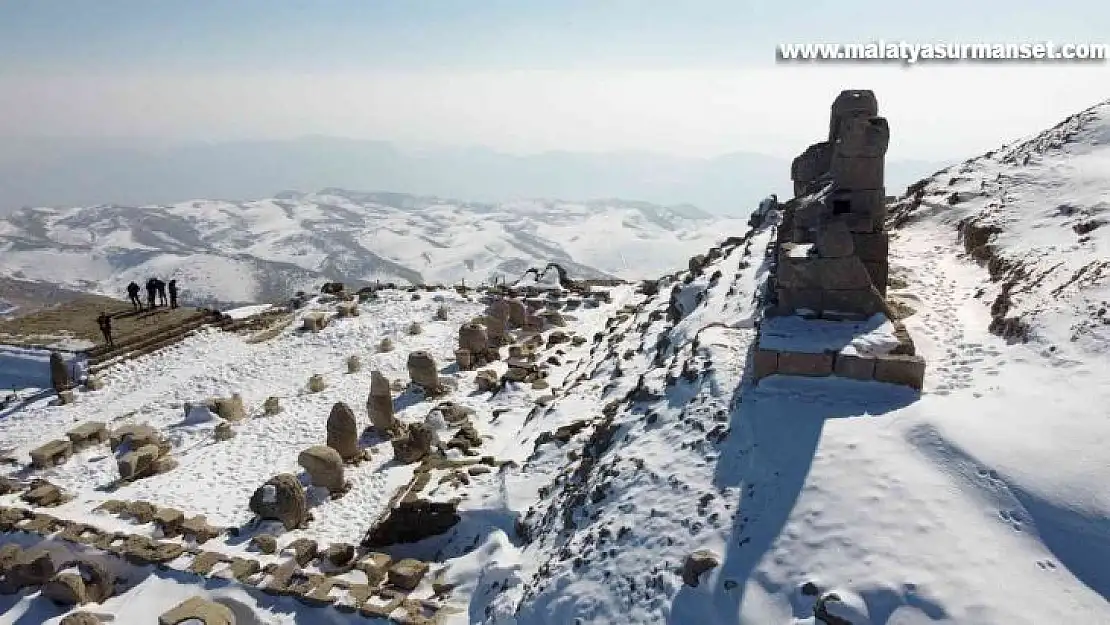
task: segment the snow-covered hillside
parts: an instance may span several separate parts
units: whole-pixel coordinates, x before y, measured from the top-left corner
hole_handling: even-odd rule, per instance
[[[480,390],[478,375],[450,365],[459,326],[485,308],[450,291],[417,300],[399,291],[364,304],[362,316],[337,320],[316,335],[287,329],[269,341],[251,345],[232,333],[204,332],[166,351],[108,370],[105,389],[80,393],[75,404],[55,407],[43,399],[2,416],[0,436],[20,460],[34,447],[87,419],[155,425],[167,434],[179,467],[110,492],[115,458],[100,447],[80,452],[60,467],[35,472],[77,495],[71,502],[42,510],[55,517],[170,541],[156,526],[92,510],[107,499],[140,500],[205,516],[211,524],[242,528],[204,543],[203,550],[270,564],[291,561],[291,554],[260,555],[247,539],[259,531],[274,532],[280,549],[300,538],[355,544],[414,468],[395,459],[388,441],[363,438],[372,460],[345,469],[352,489],[338,499],[313,498],[314,519],[303,529],[247,525],[249,493],[276,472],[298,473],[297,452],[324,439],[328,409],[337,400],[355,407],[361,425],[371,369],[406,382],[405,356],[417,349],[431,352],[455,391],[433,400],[407,389],[393,399],[402,422],[426,422],[449,438],[438,403],[446,399],[468,409],[482,443],[474,450],[501,468],[458,475],[449,468],[430,476],[425,495],[458,502],[459,523],[445,534],[418,543],[380,548],[395,559],[415,556],[432,567],[392,618],[414,623],[413,609],[451,623],[502,625],[650,623],[808,624],[860,625],[1097,623],[1110,621],[1110,502],[1103,487],[1110,475],[1104,452],[1110,427],[1101,410],[1110,400],[1107,354],[1057,355],[989,334],[990,305],[975,295],[987,281],[985,271],[957,245],[957,232],[921,221],[902,231],[893,258],[918,306],[906,322],[929,366],[923,394],[874,382],[776,377],[752,385],[749,368],[770,231],[755,231],[722,247],[723,255],[695,275],[679,272],[683,298],[696,303],[674,320],[667,282],[652,296],[625,286],[608,290],[613,303],[562,312],[566,327],[548,329],[535,361],[548,371],[544,385],[509,383],[499,393]],[[231,581],[209,581],[184,573],[188,557],[159,569],[109,561],[125,579],[114,598],[82,609],[135,623],[198,593],[230,607],[248,623],[374,623],[346,609],[389,603],[376,594],[363,605],[352,589],[336,594],[336,608],[257,589],[277,583],[277,569]],[[232,440],[216,441],[212,422],[183,423],[182,402],[240,392],[249,410]],[[57,624],[63,613],[33,589],[0,600],[0,615],[12,621]],[[305,571],[335,574],[353,589],[369,582],[361,571],[329,572],[322,558],[303,565]],[[316,394],[304,390],[309,374],[322,373],[328,386]],[[364,370],[349,375],[342,362],[352,353],[363,358]],[[282,413],[262,417],[262,401],[281,397]],[[0,498],[0,505],[27,507],[17,493]],[[374,349],[383,337],[393,338],[394,352]],[[582,338],[568,343],[549,338],[558,331]],[[404,331],[413,319],[423,324],[420,335]]]
[[[717,218],[688,207],[664,207],[641,203],[614,201],[579,203],[556,201],[521,201],[494,205],[459,202],[386,193],[360,193],[331,189],[311,194],[285,193],[271,199],[246,202],[194,201],[165,206],[101,206],[66,209],[28,208],[0,221],[0,275],[50,283],[122,297],[124,287],[131,279],[143,284],[149,276],[177,277],[189,302],[247,303],[286,297],[288,293],[332,280],[348,282],[479,283],[495,277],[517,278],[527,268],[557,261],[577,278],[598,277],[647,278],[680,268],[685,259],[709,246],[721,232],[740,227],[741,222]]]
[[[1110,100],[1072,116],[1050,130],[944,170],[912,186],[906,196],[891,209],[894,223],[905,224],[903,239],[916,237],[921,228],[961,233],[962,243],[970,255],[982,261],[993,280],[979,297],[992,308],[992,328],[998,334],[1015,339],[1035,340],[1052,349],[1079,348],[1096,351],[1110,350],[1110,120]]]

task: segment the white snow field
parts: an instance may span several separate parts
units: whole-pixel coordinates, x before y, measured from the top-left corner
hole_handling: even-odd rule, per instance
[[[670,307],[668,281],[649,297],[630,285],[609,289],[613,303],[566,312],[566,330],[587,340],[549,347],[551,391],[510,384],[497,394],[478,392],[474,374],[451,365],[459,325],[484,309],[450,291],[416,300],[393,290],[315,335],[291,330],[258,345],[214,330],[108,371],[104,390],[79,393],[74,405],[54,406],[46,398],[0,414],[0,448],[14,447],[17,458],[83,420],[154,423],[171,437],[180,467],[111,492],[99,490],[117,474],[104,448],[80,452],[62,466],[36,472],[75,493],[75,500],[44,512],[111,530],[156,532],[91,510],[105,498],[140,499],[205,515],[215,524],[238,525],[248,520],[247,498],[269,475],[297,471],[296,452],[323,441],[328,409],[338,399],[350,403],[363,425],[371,369],[404,380],[407,353],[428,349],[458,389],[443,398],[473,409],[483,454],[514,463],[437,491],[459,498],[460,522],[444,535],[382,549],[395,557],[414,556],[433,563],[413,597],[431,597],[431,579],[455,587],[441,599],[440,622],[497,625],[638,624],[821,625],[813,610],[819,596],[827,609],[824,623],[861,625],[1110,623],[1110,417],[1110,360],[1102,314],[1087,304],[1105,300],[1106,227],[1078,234],[1069,221],[1079,213],[1097,221],[1110,203],[1110,173],[1093,175],[1105,158],[1109,104],[1084,114],[1064,139],[1054,130],[1028,142],[1029,161],[1001,162],[999,152],[951,170],[983,184],[947,203],[949,171],[923,184],[923,201],[906,198],[894,212],[891,296],[914,309],[904,321],[928,367],[922,393],[875,382],[772,376],[753,386],[747,367],[757,333],[769,229],[755,230],[693,277],[679,271],[683,305]],[[82,608],[127,623],[146,623],[190,595],[202,595],[234,607],[239,623],[372,623],[374,619],[265,594],[246,584],[205,581],[175,571],[116,564],[127,579],[114,598]],[[390,444],[371,440],[372,460],[346,470],[354,489],[339,499],[317,502],[308,528],[280,534],[282,546],[299,537],[355,543],[414,467],[393,461]],[[241,392],[251,415],[231,441],[212,443],[211,423],[183,426],[182,402]],[[65,613],[34,590],[0,597],[0,622],[57,624]],[[990,214],[1001,226],[989,257],[967,253],[956,226],[961,219]],[[997,295],[1011,279],[1012,307],[1028,328],[1020,336],[997,327]],[[422,421],[436,402],[407,392],[395,398],[402,421]],[[718,562],[688,585],[681,574],[687,555],[709,550]],[[247,556],[245,541],[222,536],[202,548]],[[997,257],[1023,259],[1031,272],[1018,278],[999,270]],[[858,348],[882,350],[885,324],[877,323]],[[269,395],[282,396],[283,413],[260,418],[260,403]],[[302,392],[310,374],[323,373],[329,388],[315,395]],[[1065,203],[1077,212],[1057,221],[1044,216]],[[345,374],[344,358],[360,355],[363,371]],[[385,335],[397,344],[391,353],[374,349]],[[0,506],[27,507],[16,495],[7,495]],[[403,332],[413,319],[424,325],[422,335]],[[32,540],[16,533],[0,535],[0,542]],[[440,305],[448,307],[448,321],[433,320]],[[248,553],[266,563],[289,558]],[[1038,271],[1061,262],[1056,274]]]
[[[123,298],[125,285],[133,279],[143,285],[148,277],[177,278],[184,302],[236,305],[275,300],[328,281],[475,285],[495,279],[517,279],[526,268],[557,262],[579,277],[653,278],[681,266],[686,258],[703,251],[723,233],[744,226],[742,220],[717,217],[688,207],[668,207],[619,200],[584,202],[538,200],[483,204],[391,193],[363,193],[329,188],[320,192],[241,202],[197,200],[167,205],[131,207],[114,205],[70,208],[27,208],[0,219],[0,274]]]

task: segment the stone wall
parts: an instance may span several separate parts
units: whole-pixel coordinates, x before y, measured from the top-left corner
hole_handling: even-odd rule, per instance
[[[796,314],[803,310],[815,316],[832,319],[866,317],[886,310],[884,302],[889,272],[887,259],[889,238],[885,230],[886,210],[884,180],[884,161],[889,139],[889,128],[885,119],[878,116],[877,100],[871,91],[849,90],[841,93],[831,106],[829,135],[826,140],[812,145],[792,162],[791,175],[795,188],[795,198],[786,203],[778,234],[773,314]]]

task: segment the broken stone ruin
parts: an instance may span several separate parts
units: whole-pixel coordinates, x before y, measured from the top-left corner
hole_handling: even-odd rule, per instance
[[[783,205],[773,251],[773,274],[768,294],[766,317],[760,327],[760,345],[755,357],[755,379],[771,375],[836,376],[893,383],[921,389],[925,368],[924,359],[915,354],[913,343],[903,325],[895,319],[885,301],[889,271],[884,178],[884,161],[890,137],[888,122],[880,116],[875,94],[867,90],[844,90],[832,104],[828,138],[811,146],[793,161],[791,172],[795,197]]]

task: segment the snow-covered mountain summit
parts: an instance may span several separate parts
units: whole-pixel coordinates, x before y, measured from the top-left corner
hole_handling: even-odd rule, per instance
[[[667,207],[615,200],[579,203],[537,200],[492,204],[470,203],[391,193],[365,193],[328,189],[313,194],[284,192],[271,199],[243,202],[195,200],[166,206],[100,206],[64,209],[38,208],[21,210],[0,222],[0,274],[118,296],[131,279],[143,283],[149,275],[177,277],[191,302],[241,303],[271,300],[324,281],[426,283],[479,283],[495,277],[517,278],[525,269],[555,261],[579,278],[599,277],[648,278],[680,267],[687,257],[704,249],[736,222],[718,219],[689,206]]]
[[[906,195],[891,210],[893,222],[903,225],[906,236],[913,236],[919,224],[959,232],[965,251],[985,264],[991,280],[980,296],[991,307],[992,331],[1010,338],[1042,341],[1055,348],[1074,342],[1078,347],[1101,351],[1110,348],[1110,121],[1110,100],[1071,116],[1049,130],[946,169],[911,186]]]

